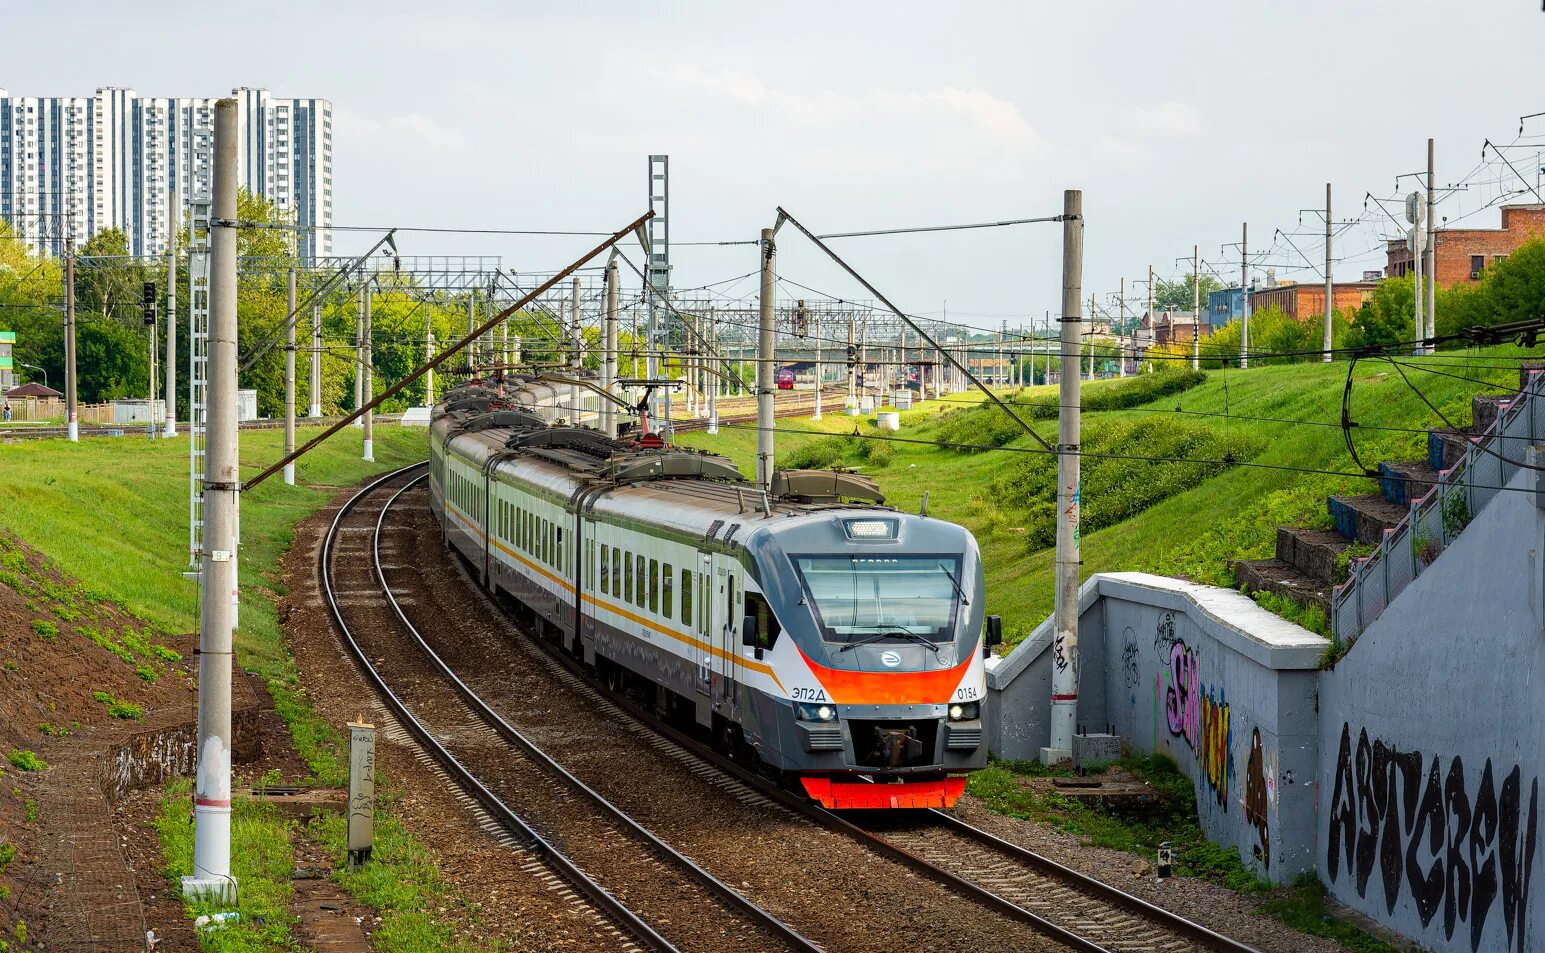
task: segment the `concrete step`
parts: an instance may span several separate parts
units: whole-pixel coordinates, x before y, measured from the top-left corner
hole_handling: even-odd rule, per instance
[[[1329,512],[1338,533],[1345,537],[1376,546],[1382,541],[1384,531],[1400,522],[1407,515],[1408,507],[1392,503],[1379,493],[1354,496],[1331,496],[1327,502]]]
[[[1348,540],[1334,531],[1292,526],[1278,526],[1276,541],[1276,560],[1322,585],[1329,586],[1336,582],[1336,559],[1350,544]]]
[[[1392,503],[1406,507],[1426,494],[1437,481],[1437,471],[1425,460],[1396,463],[1382,462],[1379,467],[1381,473],[1380,488],[1381,494]]]
[[[1477,436],[1484,434],[1492,427],[1501,411],[1517,398],[1517,394],[1486,394],[1472,396],[1472,423],[1470,433]]]
[[[1277,558],[1256,560],[1237,560],[1229,563],[1239,584],[1243,585],[1248,592],[1263,591],[1275,593],[1304,606],[1317,605],[1328,615],[1330,611],[1330,588],[1328,584],[1312,578]]]
[[[1466,431],[1456,429],[1439,428],[1428,431],[1428,464],[1436,471],[1448,470],[1454,467],[1470,445],[1470,434]]]

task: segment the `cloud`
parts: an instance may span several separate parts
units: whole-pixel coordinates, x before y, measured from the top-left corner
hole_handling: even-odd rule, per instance
[[[968,167],[985,159],[1022,159],[1040,152],[1041,137],[1015,104],[984,90],[947,86],[917,91],[876,88],[853,92],[829,90],[797,91],[768,85],[755,75],[735,70],[709,71],[691,65],[676,65],[657,72],[658,77],[677,86],[746,107],[742,118],[762,133],[771,135],[780,150],[795,142],[799,149],[855,162],[888,165],[899,154],[943,165]]]
[[[440,125],[428,117],[418,113],[400,114],[381,119],[341,109],[334,109],[334,124],[340,138],[362,142],[374,140],[389,140],[394,144],[401,144],[404,138],[416,139],[423,144],[439,149],[460,147],[465,142],[460,133]]]
[[[1200,111],[1194,106],[1176,101],[1168,101],[1155,105],[1135,107],[1129,111],[1130,124],[1140,133],[1158,136],[1193,136],[1202,132],[1202,121]]]

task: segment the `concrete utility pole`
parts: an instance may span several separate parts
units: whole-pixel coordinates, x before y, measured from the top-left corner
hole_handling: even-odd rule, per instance
[[[1425,324],[1425,338],[1436,337],[1435,310],[1436,278],[1436,241],[1434,163],[1434,139],[1428,138],[1426,215],[1427,219],[1426,246],[1424,261],[1424,271],[1427,277]],[[1424,353],[1431,354],[1435,352],[1435,345],[1427,345]]]
[[[432,361],[435,353],[435,341],[433,327],[433,312],[426,308],[425,325],[425,360],[426,364]],[[435,405],[434,386],[434,370],[432,366],[426,370],[425,379],[425,406],[431,408]]]
[[[373,400],[373,350],[371,341],[372,335],[372,288],[368,280],[363,287],[363,304],[361,320],[362,331],[361,346],[361,380],[362,398],[366,405]],[[374,410],[369,408],[362,416],[363,426],[363,448],[362,459],[367,462],[374,462],[373,451],[373,426]]]
[[[722,379],[716,374],[712,376],[709,395],[709,422],[707,432],[712,435],[718,433],[719,425],[717,407],[717,400],[723,385]],[[711,306],[709,310],[709,327],[708,332],[709,350],[711,354],[717,354],[717,326],[716,307]],[[723,366],[721,361],[719,370],[723,371]]]
[[[354,398],[354,410],[364,405],[364,338],[363,327],[365,304],[365,285],[362,283],[357,293],[356,306]],[[355,420],[353,426],[363,428],[364,424],[362,417]]]
[[[570,352],[568,364],[570,374],[577,376],[582,364],[581,351],[580,308],[581,280],[576,276],[572,278],[571,287],[569,326]],[[577,426],[580,422],[580,388],[576,383],[568,386],[568,401],[569,407],[567,415],[571,423]]]
[[[321,405],[322,397],[322,309],[320,303],[315,303],[312,310],[312,344],[310,356],[310,377],[309,386],[310,396],[308,416],[312,418],[322,417]]]
[[[612,393],[618,374],[618,323],[619,301],[619,273],[617,264],[614,259],[608,264],[605,274],[605,313],[603,321],[603,336],[600,386],[608,393]],[[601,430],[608,437],[616,437],[616,407],[609,399],[601,402]]]
[[[1097,313],[1096,297],[1091,293],[1090,306],[1090,335],[1088,341],[1088,366],[1087,375],[1090,380],[1094,380],[1094,354],[1093,321]],[[1077,367],[1082,364],[1081,360],[1074,365]]]
[[[1054,634],[1052,665],[1050,745],[1040,752],[1043,764],[1055,764],[1071,757],[1078,702],[1079,591],[1081,562],[1080,514],[1081,498],[1080,453],[1080,414],[1081,390],[1078,374],[1062,373],[1059,386],[1058,499],[1055,563]],[[1076,360],[1083,330],[1080,311],[1083,228],[1081,190],[1067,190],[1064,194],[1063,232],[1064,250],[1062,304],[1061,353],[1063,367]]]
[[[1193,308],[1192,312],[1193,320],[1192,330],[1193,336],[1193,356],[1192,364],[1193,370],[1199,370],[1200,308],[1199,257],[1199,245],[1193,245]]]
[[[183,895],[219,902],[234,901],[237,886],[230,869],[231,792],[231,720],[232,642],[237,594],[239,455],[237,416],[237,175],[237,105],[234,99],[222,99],[216,103],[214,131],[214,172],[210,242],[207,419],[200,588],[199,704],[194,819],[193,875],[182,880]]]
[[[1248,280],[1248,222],[1242,225],[1241,262],[1241,288],[1242,310],[1241,347],[1241,368],[1248,368],[1249,330],[1250,307]]]
[[[1156,341],[1156,331],[1157,327],[1154,309],[1154,270],[1152,264],[1148,268],[1147,297],[1147,316],[1150,326],[1150,341]],[[1134,361],[1137,361],[1136,346],[1136,332],[1134,332]],[[1173,341],[1174,331],[1173,323],[1170,324],[1171,336]]]
[[[148,372],[149,381],[147,405],[147,437],[152,440],[157,437],[158,427],[154,412],[154,402],[158,388],[157,383],[158,374],[157,361],[158,340],[157,333],[157,323],[155,313],[156,303],[152,285],[152,295],[146,304],[150,310],[146,317],[148,337]]]
[[[177,197],[174,191],[169,194],[168,215],[171,225],[167,256],[168,261],[164,406],[164,437],[176,436],[176,392],[177,266],[176,253],[177,231],[179,218]]]
[[[468,304],[468,335],[472,334],[477,329],[476,312],[476,291],[469,293]],[[472,375],[472,369],[477,363],[477,343],[475,339],[468,344],[465,352],[469,370],[469,380]]]
[[[851,312],[848,318],[847,341],[847,363],[848,367],[847,396],[847,411],[849,415],[857,415],[856,374],[856,356],[854,318]],[[944,366],[942,349],[940,355],[940,367]],[[942,391],[936,393],[936,397],[942,396]],[[936,379],[936,391],[939,385]]]
[[[1325,299],[1323,345],[1324,352],[1322,360],[1327,363],[1332,362],[1334,298],[1333,265],[1332,244],[1333,239],[1332,216],[1332,183],[1326,183],[1325,231]]]
[[[67,239],[64,267],[65,303],[65,366],[67,433],[68,440],[74,442],[79,440],[78,427],[76,348],[75,277],[75,257],[72,239]]]
[[[758,434],[757,439],[758,464],[757,471],[758,482],[764,491],[771,491],[774,463],[774,387],[776,259],[775,228],[766,228],[761,231],[761,275],[759,305],[759,329],[757,355]]]
[[[1412,254],[1412,273],[1414,277],[1414,324],[1415,340],[1412,354],[1421,355],[1427,353],[1424,342],[1426,325],[1423,314],[1424,298],[1423,277],[1426,233],[1423,228],[1424,209],[1418,192],[1411,192],[1407,198],[1407,216],[1410,227],[1408,234],[1408,246]]]
[[[1125,280],[1123,276],[1120,281],[1117,339],[1117,351],[1118,377],[1124,378],[1126,374],[1125,361]]]
[[[813,316],[815,355],[815,387],[813,420],[821,420],[823,415],[822,398],[822,393],[824,382],[824,373],[822,361],[822,346],[820,316],[821,312],[817,310]]]
[[[295,447],[295,404],[296,394],[295,323],[292,319],[287,325],[285,336],[285,385],[284,408],[285,413],[284,436],[285,456],[291,455]],[[294,316],[296,307],[296,270],[292,267],[288,269],[286,291],[287,299],[286,314]],[[294,466],[292,462],[286,464],[283,470],[283,482],[288,485],[293,485],[295,481]]]

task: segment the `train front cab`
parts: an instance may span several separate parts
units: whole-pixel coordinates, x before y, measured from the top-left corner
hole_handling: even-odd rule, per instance
[[[746,653],[773,666],[779,691],[744,691],[743,723],[747,739],[767,763],[797,776],[807,795],[832,808],[949,807],[962,795],[966,772],[986,764],[984,585],[978,549],[969,532],[951,523],[891,512],[873,515],[848,511],[787,520],[746,540],[754,577],[748,580],[742,634]]]

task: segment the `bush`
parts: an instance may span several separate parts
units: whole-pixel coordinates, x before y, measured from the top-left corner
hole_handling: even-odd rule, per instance
[[[776,464],[777,469],[828,469],[840,462],[852,448],[852,437],[833,435],[813,439],[783,454]]]
[[[143,706],[115,698],[110,694],[104,691],[95,691],[92,696],[96,701],[106,706],[109,715],[115,718],[130,720],[140,720],[143,715]]]
[[[47,770],[49,765],[37,757],[35,753],[29,750],[11,750],[8,756],[8,760],[11,765],[19,770],[27,772],[35,772]]]
[[[1086,533],[1119,523],[1227,468],[1227,461],[1248,459],[1260,450],[1259,445],[1241,436],[1223,434],[1205,425],[1156,418],[1134,422],[1091,426],[1086,433],[1081,469],[1082,501],[1081,528]],[[1054,545],[1056,529],[1057,456],[1049,454],[1023,454],[989,489],[990,497],[1002,508],[1024,511],[1027,545],[1032,551]],[[1171,458],[1160,462],[1151,458]]]
[[[894,447],[891,443],[881,440],[868,440],[863,442],[865,450],[862,455],[870,467],[876,469],[886,468],[893,460],[895,453]]]
[[[57,638],[58,632],[58,628],[56,624],[47,620],[38,619],[31,622],[31,627],[35,634],[36,634],[45,641],[52,642]]]

